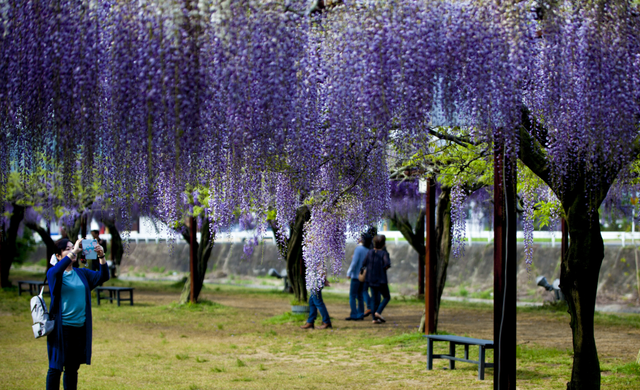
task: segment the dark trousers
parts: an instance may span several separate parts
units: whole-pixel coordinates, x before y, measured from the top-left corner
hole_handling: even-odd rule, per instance
[[[373,296],[373,310],[372,308],[373,313],[377,313],[381,315],[384,309],[390,300],[390,294],[388,284],[382,284],[378,286],[370,286],[372,290]],[[384,299],[381,303],[381,299],[380,301],[381,294]]]
[[[63,385],[65,390],[76,390],[77,388],[79,365],[86,362],[86,326],[79,327],[67,326],[63,325],[64,371]],[[59,390],[60,386],[60,378],[63,371],[53,368],[49,368],[46,381],[46,390]]]
[[[359,281],[356,277],[351,279],[349,301],[351,310],[350,317],[355,319],[359,319],[363,318],[364,312],[364,283]]]

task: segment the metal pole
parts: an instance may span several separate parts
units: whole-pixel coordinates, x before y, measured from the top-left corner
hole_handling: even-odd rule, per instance
[[[497,145],[494,155],[494,186],[495,190],[494,209],[494,390],[516,390],[516,259],[516,224],[515,201],[515,182],[516,172],[514,157],[505,156],[504,145]]]
[[[426,281],[425,292],[425,334],[435,334],[436,280],[436,245],[435,222],[435,179],[431,177],[427,179],[426,198],[426,227],[425,264],[425,277]]]
[[[197,224],[194,217],[192,215],[189,219],[190,231],[190,303],[196,303],[195,294],[195,283],[194,276],[196,256],[196,251],[195,249],[197,241]]]

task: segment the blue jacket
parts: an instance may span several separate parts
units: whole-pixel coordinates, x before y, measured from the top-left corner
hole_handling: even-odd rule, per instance
[[[350,267],[348,268],[347,275],[349,278],[356,279],[358,278],[363,261],[367,254],[369,249],[360,244],[355,249]]]
[[[49,307],[49,312],[55,315],[54,330],[47,337],[47,346],[49,361],[49,367],[62,370],[64,365],[64,350],[62,320],[61,290],[62,286],[62,274],[72,261],[67,257],[65,257],[47,272],[47,278],[51,295],[51,301]],[[107,264],[101,264],[99,271],[94,271],[84,268],[76,268],[74,269],[85,286],[86,300],[86,337],[85,364],[89,365],[91,361],[92,325],[91,302],[91,291],[101,283],[109,280],[109,270]]]
[[[384,249],[371,249],[367,254],[363,262],[363,267],[366,267],[367,271],[366,276],[366,282],[371,286],[377,287],[383,284],[388,284],[386,270],[391,267],[389,253]]]

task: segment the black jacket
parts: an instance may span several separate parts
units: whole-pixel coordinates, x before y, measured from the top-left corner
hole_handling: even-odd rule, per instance
[[[366,282],[371,286],[377,286],[388,283],[386,271],[390,266],[390,258],[388,252],[384,249],[373,249],[368,252],[362,264],[367,271],[366,276]]]

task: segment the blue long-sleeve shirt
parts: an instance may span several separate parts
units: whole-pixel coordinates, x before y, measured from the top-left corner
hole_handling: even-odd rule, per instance
[[[357,279],[364,259],[366,256],[369,250],[360,243],[355,249],[350,267],[348,269],[347,274],[348,278]]]

